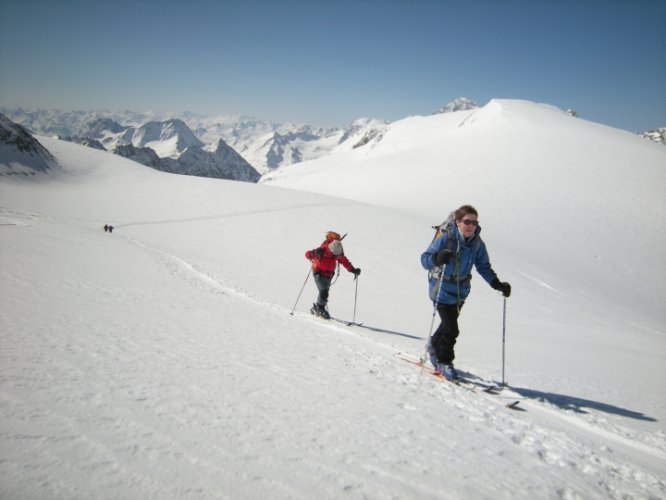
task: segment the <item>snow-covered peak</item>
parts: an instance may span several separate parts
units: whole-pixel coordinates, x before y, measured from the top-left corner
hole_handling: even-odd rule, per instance
[[[666,127],[662,127],[649,131],[639,134],[640,136],[650,140],[659,144],[666,145]]]
[[[161,158],[178,158],[187,147],[200,141],[204,150],[214,152],[220,139],[236,151],[257,170],[263,174],[290,164],[316,159],[327,155],[364,147],[380,150],[391,149],[394,145],[381,143],[389,124],[380,119],[360,118],[341,128],[325,128],[301,124],[285,123],[280,124],[241,115],[223,115],[205,116],[188,112],[173,113],[137,112],[100,112],[28,110],[6,109],[6,116],[41,135],[69,137],[89,137],[97,140],[108,150],[114,150],[117,145],[132,144],[138,147],[151,147]],[[457,121],[471,112],[482,110],[473,100],[460,96],[440,109],[435,115],[453,115]],[[489,115],[498,103],[492,100],[484,106],[485,111],[470,120],[478,120]],[[659,142],[659,133],[648,132],[643,135]],[[432,133],[427,128],[418,132],[424,139]],[[575,117],[575,111],[568,110],[564,113]],[[402,119],[392,123],[401,128]],[[417,134],[414,129],[407,134]]]
[[[596,225],[616,225],[628,239],[642,229],[637,223],[644,213],[666,214],[666,205],[662,201],[666,160],[666,151],[629,132],[572,117],[554,106],[518,100],[494,99],[482,108],[452,113],[412,117],[389,124],[381,141],[372,148],[362,148],[338,153],[300,164],[283,167],[263,177],[261,182],[277,186],[314,192],[387,206],[436,214],[438,219],[455,207],[469,202],[485,207],[482,218],[493,221],[500,217],[518,222],[525,211],[541,213],[541,224],[520,229],[528,232],[516,236],[529,242],[537,236],[539,241],[548,242],[548,234],[558,233],[558,246],[572,250],[566,257],[570,270],[578,269],[570,278],[594,274],[595,283],[605,283],[605,290],[612,294],[614,277],[605,264],[623,258],[615,239],[598,236]],[[576,253],[577,238],[563,222],[570,218],[572,225],[578,215],[575,210],[566,218],[553,217],[557,213],[568,213],[571,207],[584,207],[585,218],[595,222],[586,229],[586,237],[593,237],[588,251],[605,257],[592,266],[587,257]],[[641,275],[651,291],[636,302],[643,307],[659,307],[655,296],[666,296],[666,288],[649,267],[632,271]],[[608,212],[607,195],[614,199],[614,212]],[[534,250],[545,255],[550,250],[533,245]],[[603,186],[605,197],[594,195]],[[566,255],[563,251],[551,258],[558,259]],[[641,166],[628,173],[628,165]],[[661,230],[660,241],[666,242]]]
[[[39,172],[45,172],[58,166],[56,159],[26,128],[11,121],[4,115],[0,113],[0,176],[13,175],[34,175]]]
[[[386,121],[370,118],[362,118],[353,121],[344,131],[339,142],[341,145],[347,142],[353,148],[364,146],[373,140],[381,137],[388,124]]]
[[[127,128],[121,125],[113,119],[107,117],[99,116],[84,125],[78,134],[87,137],[100,139],[109,134],[118,134],[123,132]]]
[[[459,97],[450,102],[444,106],[434,113],[435,114],[447,113],[459,111],[464,111],[478,108],[479,107],[476,102],[467,98],[463,97]]]
[[[176,158],[190,146],[203,147],[203,143],[196,137],[190,129],[183,121],[176,119],[166,120],[168,121],[159,122],[155,121],[149,122],[136,129],[132,130],[131,139],[126,132],[124,137],[136,147],[149,147],[155,151],[161,157],[171,157]]]

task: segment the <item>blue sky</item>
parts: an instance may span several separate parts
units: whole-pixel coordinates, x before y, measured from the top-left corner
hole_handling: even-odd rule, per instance
[[[524,99],[576,110],[584,118],[635,132],[666,126],[666,1],[662,0],[383,0],[180,0],[87,0],[0,0],[0,105],[81,110],[188,111],[204,114],[243,114],[278,122],[289,121],[328,126],[344,126],[356,118],[371,117],[393,121],[414,114],[429,114],[456,97],[465,96],[484,106],[492,98]]]

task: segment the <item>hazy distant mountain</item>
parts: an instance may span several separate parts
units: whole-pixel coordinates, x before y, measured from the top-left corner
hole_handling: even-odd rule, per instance
[[[261,176],[252,166],[222,140],[218,141],[215,151],[207,151],[203,149],[203,143],[197,139],[184,122],[177,120],[171,120],[164,122],[149,122],[140,127],[122,127],[111,120],[98,118],[89,123],[88,131],[106,140],[108,144],[115,144],[111,152],[155,169],[178,174],[253,182],[257,182]],[[43,172],[57,166],[55,159],[32,135],[26,128],[13,122],[0,113],[0,175],[33,175],[37,172]],[[58,138],[102,150],[106,150],[99,140],[87,137],[67,136]],[[176,158],[167,156],[161,157],[152,148],[145,145],[157,146],[164,152],[168,151]]]
[[[261,175],[234,150],[220,140],[217,148],[214,152],[206,151],[201,147],[196,145],[190,146],[177,158],[168,157],[160,158],[151,147],[137,147],[131,144],[119,144],[111,152],[158,170],[178,174],[252,182],[257,182]]]
[[[349,150],[379,139],[387,124],[383,121],[365,118],[356,120],[343,129],[315,129],[306,126],[286,133],[280,133],[276,132],[264,142],[266,166],[262,171],[267,172],[292,164],[315,159],[334,153]]]
[[[37,133],[71,138],[85,137],[97,140],[108,150],[113,151],[117,146],[130,144],[137,148],[149,147],[161,158],[178,158],[190,146],[200,147],[207,151],[215,151],[221,139],[239,154],[259,172],[268,172],[285,165],[317,158],[338,150],[358,147],[380,137],[386,122],[372,119],[355,120],[346,128],[323,128],[306,125],[282,124],[258,120],[245,116],[202,116],[187,112],[170,114],[166,113],[102,112],[8,109],[6,115]]]
[[[151,121],[137,128],[131,127],[126,129],[121,136],[121,142],[127,144],[131,144],[137,147],[149,147],[156,151],[160,157],[167,157],[178,158],[189,146],[203,147],[204,145],[194,134],[191,130],[182,120],[175,119],[164,121]]]
[[[102,145],[100,141],[93,139],[89,137],[75,137],[71,136],[67,137],[58,136],[59,139],[66,141],[75,143],[96,149],[102,150],[106,151],[106,148]]]
[[[380,140],[388,126],[388,122],[369,119],[358,119],[351,123],[349,127],[345,131],[339,142],[341,145],[348,144],[352,150]],[[350,149],[348,147],[343,149]]]
[[[176,161],[178,171],[175,173],[180,173],[205,177],[211,177],[236,180],[250,182],[257,182],[260,177],[260,173],[232,148],[227,145],[221,138],[214,152],[206,151],[200,147],[191,146],[186,149]]]
[[[114,134],[111,128],[115,122],[108,123],[98,133],[111,148],[112,152],[159,170],[186,175],[256,182],[260,176],[257,170],[221,139],[218,139],[217,146],[213,151],[207,150],[203,142],[199,140],[186,123],[177,118],[164,121],[150,121],[138,127],[130,126],[121,129],[115,128],[118,132]]]
[[[666,145],[666,127],[660,128],[639,134],[642,137],[646,138],[663,145]]]
[[[148,146],[159,158],[177,160],[190,147],[200,148],[205,152],[215,152],[221,139],[260,174],[266,174],[285,166],[361,147],[372,147],[382,141],[388,123],[382,120],[365,118],[356,120],[343,128],[325,128],[287,123],[279,124],[241,115],[226,115],[204,116],[188,112],[173,113],[107,112],[32,110],[0,108],[11,119],[38,134],[64,136],[80,143],[82,137],[97,141],[108,150],[113,151],[120,146],[133,145],[133,154]],[[460,96],[439,109],[434,114],[449,113],[479,109],[476,101]],[[662,128],[641,135],[657,142],[664,143]],[[204,164],[211,168],[211,157],[205,155]],[[201,170],[189,164],[185,170],[191,172]],[[202,153],[189,153],[189,157],[202,156]],[[567,110],[568,115],[577,116],[574,110]],[[238,173],[243,178],[247,173]]]
[[[110,151],[115,154],[132,160],[136,162],[159,170],[161,160],[154,150],[148,147],[142,148],[138,148],[130,144],[120,144]]]
[[[479,107],[475,101],[463,97],[459,97],[450,102],[446,105],[434,113],[432,114],[437,114],[476,109]]]
[[[107,133],[118,134],[124,131],[127,127],[124,127],[112,119],[103,117],[99,117],[97,118],[85,123],[82,130],[80,130],[79,135],[90,137],[101,138]]]
[[[296,143],[305,143],[317,140],[319,137],[306,131],[301,131],[297,132],[290,132],[283,135],[277,132],[273,134],[272,142],[267,155],[267,163],[270,168],[276,168],[286,160],[288,164],[301,162],[303,160],[302,153],[298,148],[292,145]]]
[[[11,175],[34,175],[38,172],[44,172],[58,167],[58,163],[51,153],[24,127],[13,122],[0,113],[0,176]]]
[[[39,109],[33,110],[27,110],[20,108],[0,108],[0,112],[4,113],[9,119],[18,124],[22,125],[34,133],[47,136],[79,137],[86,136],[92,136],[83,129],[86,124],[102,117],[102,113],[98,112],[82,111],[48,110]]]

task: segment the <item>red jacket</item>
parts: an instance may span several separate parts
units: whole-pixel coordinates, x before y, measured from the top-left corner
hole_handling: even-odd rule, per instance
[[[334,240],[326,240],[318,247],[324,249],[324,253],[323,257],[317,257],[314,253],[314,249],[306,251],[305,257],[313,262],[312,267],[313,271],[327,277],[332,277],[335,273],[336,267],[338,262],[344,266],[349,272],[353,272],[354,268],[350,261],[344,256],[344,253],[338,256],[334,255],[329,249],[328,246]]]

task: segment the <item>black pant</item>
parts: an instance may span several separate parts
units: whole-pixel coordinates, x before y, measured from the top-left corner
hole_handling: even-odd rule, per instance
[[[455,358],[454,347],[459,334],[458,319],[462,305],[446,305],[438,304],[437,309],[441,322],[439,326],[432,336],[431,343],[437,358],[440,363],[451,364]]]
[[[330,285],[331,287],[332,276],[324,276],[319,273],[314,273],[314,280],[317,288],[319,292],[316,302],[317,305],[323,308],[327,305],[329,293]]]

